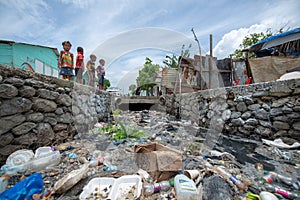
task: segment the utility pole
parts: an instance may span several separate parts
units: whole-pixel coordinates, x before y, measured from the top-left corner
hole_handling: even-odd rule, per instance
[[[213,47],[212,42],[213,44],[212,34],[210,34],[210,51],[209,66],[209,87],[211,90],[212,86],[212,65],[213,53],[213,49],[212,45]]]
[[[195,33],[193,27],[191,30],[194,36],[194,38],[197,43],[199,50],[200,59],[199,60],[200,64],[199,62],[200,67],[199,65],[200,71],[200,88],[202,91],[203,85],[203,81],[202,70],[202,66],[201,51],[201,47],[198,39]]]

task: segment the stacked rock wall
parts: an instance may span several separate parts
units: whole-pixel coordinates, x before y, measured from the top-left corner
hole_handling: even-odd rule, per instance
[[[86,86],[63,80],[56,78],[33,73],[16,68],[3,66],[0,65],[0,162],[5,160],[8,155],[21,148],[34,149],[41,146],[47,146],[61,143],[70,140],[79,133],[84,133],[90,129],[97,121],[106,121],[110,115],[111,110],[110,105],[110,96],[108,93]]]
[[[166,101],[167,110],[174,113],[179,111],[181,117],[197,122],[202,128],[216,130],[223,133],[249,135],[257,135],[266,138],[273,138],[283,137],[295,139],[299,141],[300,137],[300,79],[277,81],[240,86],[215,89],[180,95],[173,96],[169,96]]]

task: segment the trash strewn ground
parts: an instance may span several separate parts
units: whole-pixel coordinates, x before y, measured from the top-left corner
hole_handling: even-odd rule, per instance
[[[28,199],[21,192],[31,195],[30,199],[58,199],[62,200],[75,199],[177,199],[234,199],[300,199],[300,152],[298,143],[287,143],[284,139],[274,141],[262,140],[258,138],[248,138],[228,136],[217,133],[213,137],[189,120],[177,120],[173,117],[160,112],[144,110],[135,112],[119,111],[114,111],[114,120],[113,124],[101,123],[95,124],[95,128],[86,133],[77,135],[73,140],[57,146],[43,147],[35,151],[25,150],[14,153],[1,168],[0,191],[0,199]],[[28,184],[19,187],[27,180],[33,180]],[[42,183],[38,179],[39,174],[41,175]],[[14,192],[14,197],[8,197]]]

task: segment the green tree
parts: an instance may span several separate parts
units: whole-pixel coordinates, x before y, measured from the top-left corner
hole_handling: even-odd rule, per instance
[[[255,33],[251,34],[246,36],[245,37],[240,45],[239,44],[240,49],[236,49],[234,53],[234,57],[239,58],[243,58],[243,51],[241,50],[248,48],[254,44],[269,37],[273,35],[271,31],[271,29],[266,29],[268,30],[264,33],[265,32]],[[249,58],[255,57],[255,54],[253,53],[249,55]],[[281,29],[280,29],[281,31],[283,30]]]
[[[139,75],[136,80],[137,84],[137,86],[141,88],[143,90],[147,90],[147,93],[152,86],[153,88],[153,80],[155,73],[159,71],[160,67],[161,66],[157,64],[153,64],[151,59],[147,57],[145,58],[145,62],[142,69],[140,70],[139,71]]]
[[[166,57],[165,57],[166,59],[162,62],[167,66],[165,67],[172,68],[177,68],[178,66],[178,61],[179,57],[173,54],[172,57],[170,55],[166,55]],[[182,45],[181,56],[184,57],[190,57],[190,50],[188,50],[192,47],[191,43],[186,50],[185,47],[185,45]]]
[[[112,86],[111,85],[109,80],[105,78],[104,81],[104,89],[105,91],[108,87]]]
[[[129,92],[130,90],[131,94],[134,94],[136,89],[136,85],[135,84],[131,84],[129,87]]]
[[[173,54],[172,57],[168,55],[166,55],[166,59],[162,62],[167,66],[165,67],[173,68],[177,68],[178,66],[178,57]]]
[[[185,49],[185,46],[183,43],[181,53],[182,58],[183,57],[190,57],[190,48],[192,47],[192,43],[191,45],[190,43],[187,49]]]

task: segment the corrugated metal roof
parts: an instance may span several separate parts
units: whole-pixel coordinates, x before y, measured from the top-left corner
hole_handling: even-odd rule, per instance
[[[33,46],[41,47],[45,48],[49,48],[53,50],[58,57],[59,55],[59,53],[57,48],[50,47],[46,46],[31,44],[18,42],[7,40],[0,40],[0,43],[9,44],[9,45],[16,44],[28,45]]]

